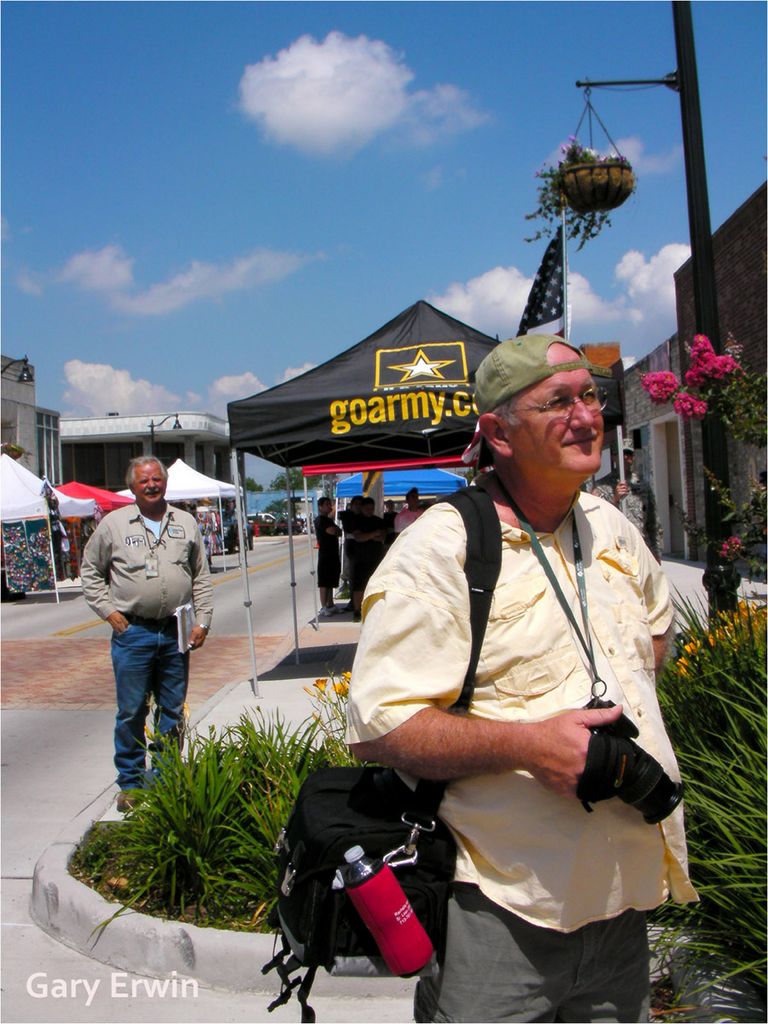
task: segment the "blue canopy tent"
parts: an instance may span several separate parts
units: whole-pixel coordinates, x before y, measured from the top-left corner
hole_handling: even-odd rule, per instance
[[[467,480],[462,476],[439,469],[424,468],[411,470],[384,470],[383,475],[384,498],[404,497],[407,491],[414,487],[418,488],[421,497],[448,494],[468,485]],[[336,493],[337,497],[347,499],[363,493],[363,473],[357,473],[337,483]]]

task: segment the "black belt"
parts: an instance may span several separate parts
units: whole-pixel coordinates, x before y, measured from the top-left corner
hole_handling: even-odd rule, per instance
[[[163,630],[172,625],[176,625],[176,617],[172,615],[157,619],[147,618],[130,613],[122,612],[124,616],[130,624],[136,624],[144,626],[151,629]]]

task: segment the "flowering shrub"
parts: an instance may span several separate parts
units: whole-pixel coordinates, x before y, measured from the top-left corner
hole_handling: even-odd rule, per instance
[[[351,673],[347,671],[341,673],[339,677],[318,678],[311,687],[304,687],[305,691],[312,699],[313,708],[312,717],[323,735],[323,748],[331,763],[338,765],[350,765],[358,763],[347,747],[346,740],[346,710]]]
[[[563,202],[562,172],[572,166],[580,164],[610,164],[621,163],[631,169],[629,161],[617,153],[602,155],[592,148],[582,146],[575,136],[570,136],[567,142],[560,146],[560,158],[557,164],[541,168],[534,176],[541,180],[537,191],[538,201],[537,209],[526,216],[526,220],[541,220],[545,223],[533,236],[524,240],[532,242],[550,234],[552,227],[560,224],[564,205],[567,238],[580,239],[577,249],[581,249],[588,240],[597,236],[604,227],[610,226],[609,211],[578,212]]]
[[[726,343],[727,351],[720,355],[716,354],[708,338],[700,334],[695,336],[689,351],[689,366],[685,373],[683,383],[670,371],[647,373],[641,379],[641,384],[654,403],[663,404],[672,401],[676,413],[685,419],[703,419],[709,410],[716,412],[736,440],[763,447],[766,439],[765,378],[744,368],[737,358],[741,352],[740,346],[730,337]]]
[[[718,415],[734,439],[762,448],[766,442],[765,376],[745,369],[739,360],[741,347],[729,336],[724,354],[717,355],[706,335],[695,335],[689,350],[689,366],[683,376],[684,384],[670,371],[648,373],[641,377],[641,385],[655,404],[673,403],[674,410],[681,418],[702,420],[710,412]],[[716,552],[721,562],[732,562],[745,558],[753,575],[762,575],[765,568],[764,548],[766,531],[766,487],[753,481],[748,501],[737,506],[730,491],[705,467],[708,485],[715,493],[723,511],[723,521],[740,527],[740,532],[717,542]],[[706,545],[708,541],[705,531],[683,513],[683,527],[696,545]]]
[[[722,561],[733,561],[740,557],[745,553],[742,539],[736,535],[732,535],[723,542],[718,551],[719,556]]]
[[[680,388],[680,382],[673,372],[662,371],[647,374],[642,377],[642,386],[647,391],[654,402],[665,403],[672,399]]]

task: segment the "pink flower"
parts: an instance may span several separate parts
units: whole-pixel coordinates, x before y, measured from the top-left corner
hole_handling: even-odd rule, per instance
[[[707,404],[704,400],[698,399],[689,393],[684,391],[680,391],[675,398],[673,404],[675,412],[683,418],[688,419],[692,418],[699,419],[703,419],[707,412]]]
[[[740,537],[733,535],[723,542],[718,551],[718,556],[723,560],[733,560],[739,557],[743,551],[743,546]]]
[[[668,371],[662,371],[645,374],[640,381],[643,388],[655,403],[666,403],[674,396],[681,386],[680,382],[674,374]]]
[[[705,335],[698,334],[694,338],[694,342],[690,349],[690,367],[685,375],[685,381],[688,386],[697,388],[702,386],[707,380],[721,380],[727,376],[741,369],[739,363],[730,355],[717,356],[709,340]]]

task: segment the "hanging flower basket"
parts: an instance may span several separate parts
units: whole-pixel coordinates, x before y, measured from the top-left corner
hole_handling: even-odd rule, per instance
[[[618,208],[629,198],[635,187],[635,176],[626,160],[604,161],[583,163],[561,166],[560,173],[561,186],[567,203],[575,212],[583,214],[608,211]]]
[[[595,150],[581,145],[574,136],[559,148],[562,155],[558,163],[542,168],[536,175],[540,180],[537,209],[526,215],[526,220],[540,220],[546,225],[525,241],[534,241],[546,234],[565,217],[567,238],[578,240],[579,250],[590,239],[597,237],[603,228],[610,225],[609,213],[625,202],[635,189],[636,179],[628,159],[614,152],[603,157]]]

